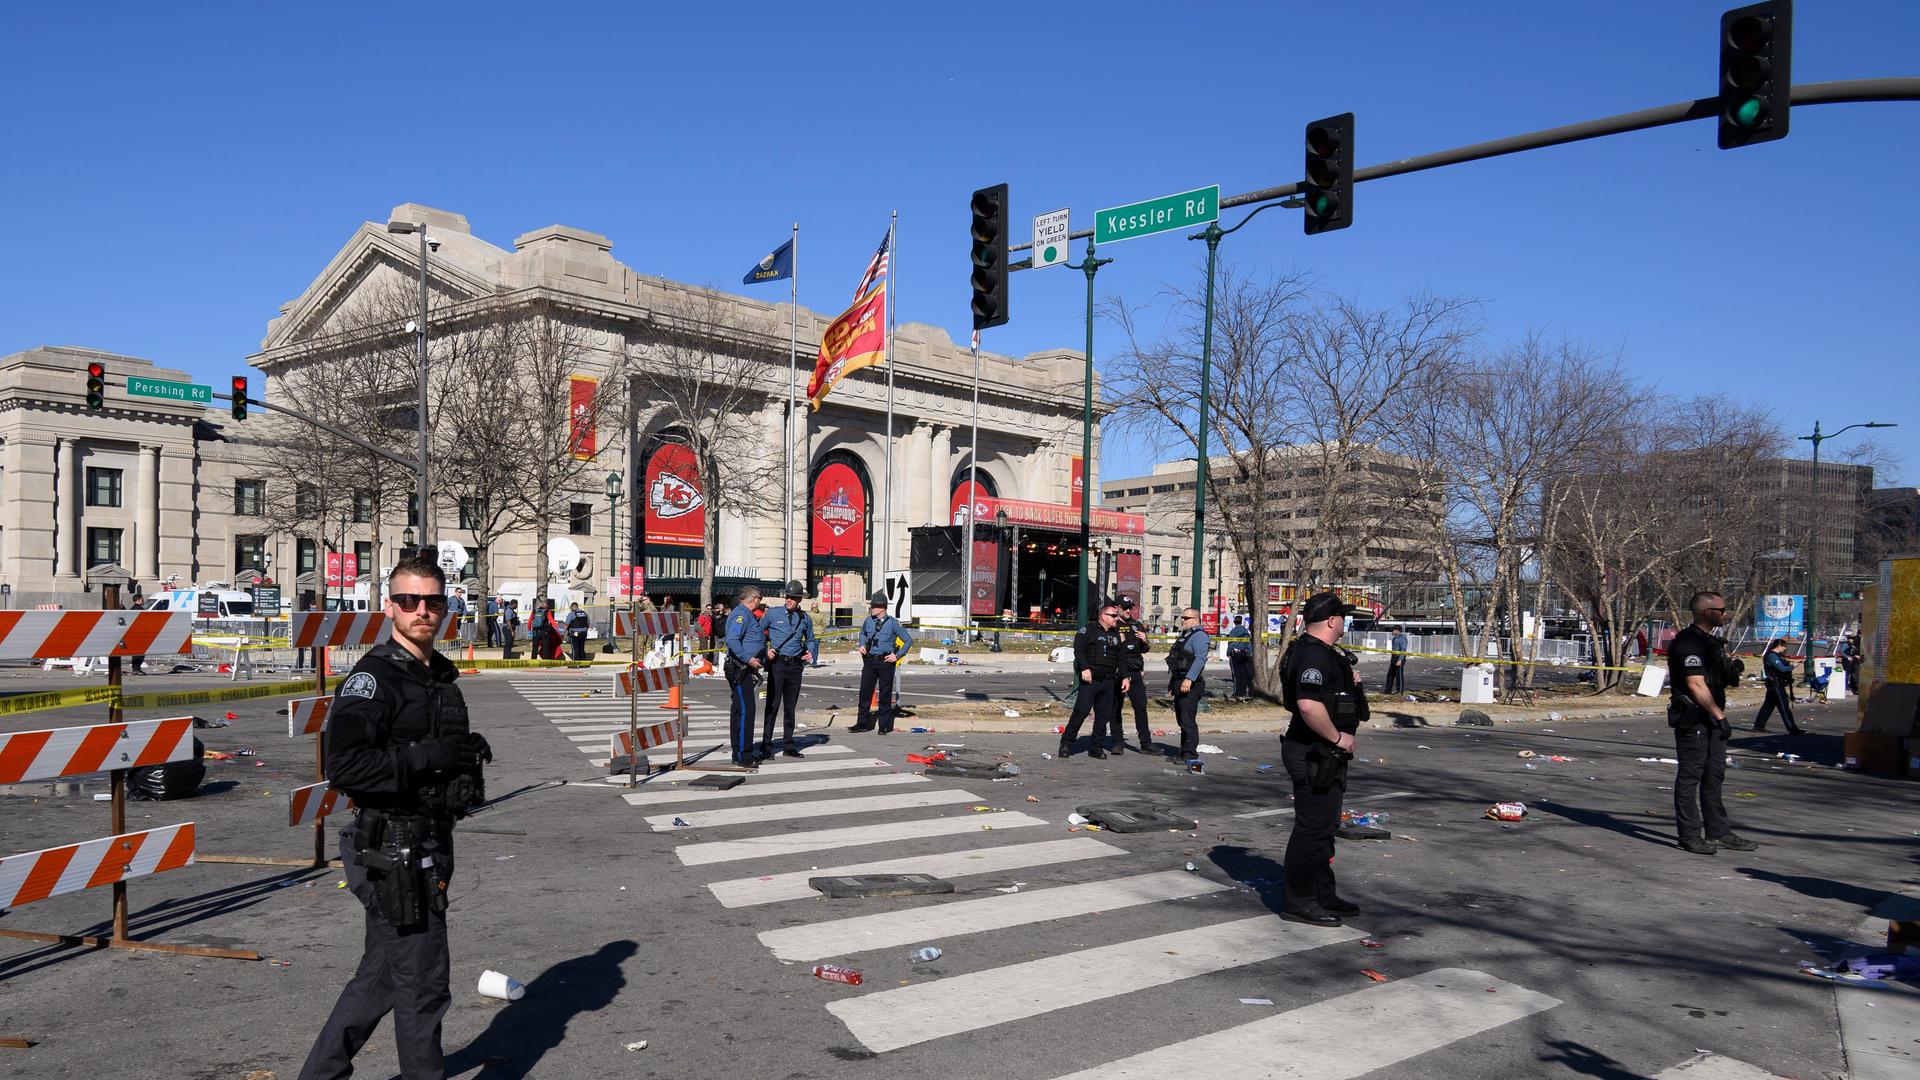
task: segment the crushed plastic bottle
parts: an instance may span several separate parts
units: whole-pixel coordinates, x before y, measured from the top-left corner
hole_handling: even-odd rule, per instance
[[[863,976],[859,971],[835,965],[815,965],[812,970],[814,976],[823,980],[857,986],[863,984]]]
[[[917,963],[931,962],[940,958],[943,950],[933,946],[927,946],[913,952],[910,958],[912,962]]]

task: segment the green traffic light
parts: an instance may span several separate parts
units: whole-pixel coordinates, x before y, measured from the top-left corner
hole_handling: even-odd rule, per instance
[[[1731,118],[1739,127],[1750,128],[1758,125],[1765,113],[1765,103],[1761,98],[1749,97],[1740,102],[1731,112]]]
[[[1331,210],[1332,200],[1328,195],[1321,193],[1309,200],[1308,210],[1316,217],[1327,217]]]

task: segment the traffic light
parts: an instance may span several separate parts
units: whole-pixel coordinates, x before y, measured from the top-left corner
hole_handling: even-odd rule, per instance
[[[1354,164],[1354,117],[1351,112],[1310,123],[1305,130],[1305,164],[1303,195],[1305,203],[1304,232],[1309,235],[1345,228],[1352,224],[1352,199]]]
[[[1725,12],[1721,18],[1718,146],[1723,150],[1781,138],[1788,133],[1791,82],[1790,77],[1792,0],[1772,0]]]
[[[1007,219],[1008,185],[1004,183],[975,191],[971,199],[971,273],[973,329],[979,330],[1008,323],[1008,238]]]
[[[106,374],[104,363],[92,362],[87,365],[86,398],[87,407],[92,410],[104,410],[104,397]]]
[[[248,386],[248,378],[243,376],[232,376],[231,405],[232,417],[237,421],[243,421],[247,418]]]

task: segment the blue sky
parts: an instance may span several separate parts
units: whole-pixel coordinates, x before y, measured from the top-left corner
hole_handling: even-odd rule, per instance
[[[1363,164],[1712,93],[1720,2],[1662,0],[1572,6],[1531,1],[1269,3],[944,4],[825,7],[802,4],[7,5],[0,15],[0,90],[9,104],[0,182],[8,257],[0,262],[0,354],[40,344],[78,344],[146,357],[218,383],[257,347],[267,320],[314,277],[357,225],[409,200],[462,212],[494,244],[555,221],[606,233],[618,258],[649,274],[728,286],[801,221],[801,303],[838,310],[895,208],[902,214],[897,285],[902,317],[966,333],[966,198],[974,186],[1008,181],[1016,220],[1066,205],[1083,228],[1095,209],[1213,182],[1232,193],[1297,179],[1305,121],[1352,109]],[[1913,201],[1920,160],[1920,103],[1800,108],[1785,141],[1723,153],[1707,121],[1360,185],[1352,229],[1305,239],[1293,215],[1269,213],[1222,249],[1242,267],[1312,271],[1328,287],[1383,303],[1416,288],[1479,296],[1494,336],[1538,328],[1597,345],[1676,396],[1720,390],[1773,405],[1794,432],[1870,419],[1903,422],[1883,443],[1920,481],[1914,310],[1920,242]],[[1920,2],[1801,0],[1796,13],[1796,82],[1920,73]],[[1011,325],[988,333],[986,348],[1013,353],[1082,342],[1083,277],[1057,269],[1014,277]],[[1100,288],[1135,301],[1198,273],[1202,246],[1166,235],[1108,246]],[[1149,464],[1116,452],[1109,477]]]

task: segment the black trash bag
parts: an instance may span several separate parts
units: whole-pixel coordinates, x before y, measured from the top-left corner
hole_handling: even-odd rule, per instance
[[[132,769],[127,780],[128,795],[132,798],[151,801],[162,801],[197,797],[207,772],[203,759],[205,747],[196,736],[193,740],[193,755],[191,759]]]

